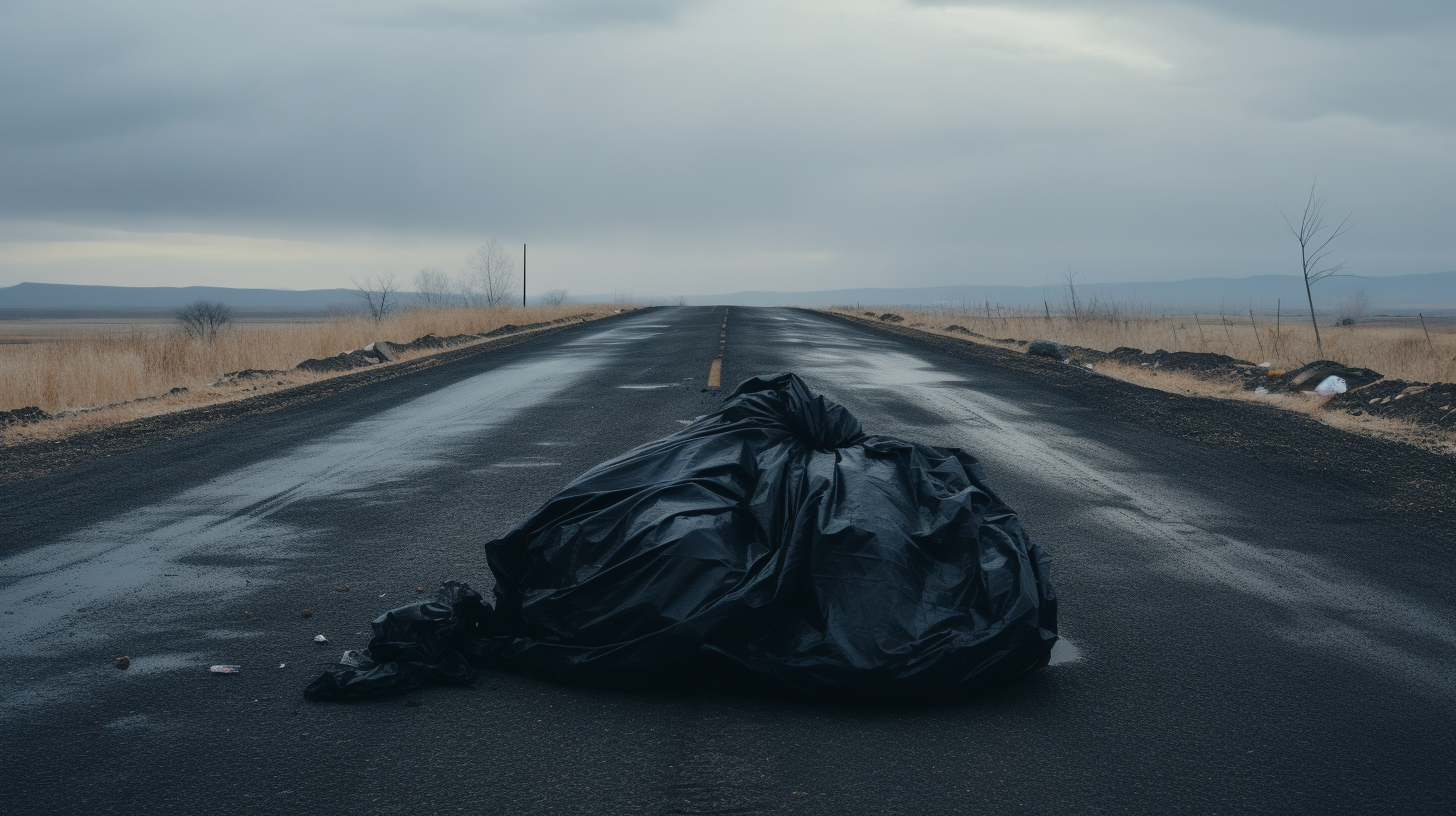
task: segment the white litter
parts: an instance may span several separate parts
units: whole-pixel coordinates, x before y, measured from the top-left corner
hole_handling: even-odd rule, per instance
[[[1336,394],[1345,393],[1347,390],[1347,382],[1341,377],[1334,375],[1329,375],[1315,387],[1315,393],[1321,396],[1328,397]]]
[[[1259,386],[1254,389],[1254,393],[1261,396],[1268,395],[1270,392],[1268,388],[1261,386]]]
[[[329,642],[327,638],[322,634],[318,634],[313,638],[313,642],[321,644],[325,644]]]

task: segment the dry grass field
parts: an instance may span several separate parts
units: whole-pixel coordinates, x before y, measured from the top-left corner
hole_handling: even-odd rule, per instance
[[[442,336],[484,333],[508,324],[522,325],[571,317],[602,316],[619,308],[575,304],[549,307],[480,309],[464,308],[414,309],[388,314],[380,324],[365,316],[278,320],[244,319],[232,323],[214,340],[193,339],[180,332],[174,322],[164,320],[0,320],[0,410],[36,406],[51,414],[128,402],[112,409],[64,417],[64,421],[7,429],[5,439],[58,435],[77,429],[226,400],[322,379],[327,376],[291,370],[304,359],[329,357],[380,340],[405,343],[430,333]],[[223,374],[246,369],[278,370],[286,373],[266,380],[218,383]],[[423,350],[403,353],[404,360],[433,352]],[[175,388],[186,388],[186,393],[169,393]],[[141,404],[130,401],[157,397]]]
[[[1308,319],[1285,314],[1277,325],[1273,316],[1163,315],[1138,314],[1111,309],[1084,313],[1076,317],[1058,314],[1015,314],[990,310],[920,310],[882,306],[875,313],[893,312],[904,317],[904,325],[922,324],[921,328],[941,331],[955,324],[991,338],[1029,341],[1040,338],[1107,352],[1123,346],[1149,351],[1162,350],[1221,354],[1255,363],[1270,362],[1275,369],[1291,369],[1322,359],[1374,370],[1388,377],[1420,382],[1456,382],[1456,320],[1427,318],[1425,331],[1416,318],[1372,318],[1347,326],[1321,325],[1323,352],[1318,348]],[[862,317],[868,309],[841,307],[833,310]]]

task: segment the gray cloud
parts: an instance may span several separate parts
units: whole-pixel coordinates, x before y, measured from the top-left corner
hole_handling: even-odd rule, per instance
[[[667,24],[674,21],[684,9],[701,0],[530,0],[508,0],[504,2],[431,2],[403,8],[390,8],[374,14],[362,13],[359,20],[382,25],[434,29],[465,29],[541,33],[580,31],[626,26]]]
[[[1443,90],[1454,70],[1444,29],[1387,26],[1368,36],[1349,26],[1336,33],[1164,3],[1116,4],[1120,19],[1059,18],[1048,11],[976,18],[977,7],[910,7],[888,2],[776,4],[639,1],[634,2],[455,5],[262,4],[228,9],[207,4],[13,4],[0,11],[0,164],[1,249],[61,228],[178,232],[455,246],[488,236],[553,243],[612,288],[715,291],[735,272],[745,286],[796,288],[881,281],[1012,282],[1058,274],[1069,262],[1094,279],[1266,273],[1287,259],[1273,204],[1297,199],[1317,172],[1338,206],[1358,209],[1349,249],[1366,271],[1412,272],[1451,267],[1449,187],[1456,182],[1452,114]],[[0,262],[0,285],[81,265]]]
[[[1182,7],[1197,8],[1216,15],[1266,24],[1293,31],[1328,32],[1367,36],[1371,33],[1419,29],[1434,25],[1445,26],[1456,23],[1456,6],[1444,0],[1383,0],[1377,3],[1366,0],[1042,0],[1035,7],[1046,9],[1066,9],[1098,14],[1136,14]],[[962,6],[1027,7],[1006,0],[907,0],[915,6]]]

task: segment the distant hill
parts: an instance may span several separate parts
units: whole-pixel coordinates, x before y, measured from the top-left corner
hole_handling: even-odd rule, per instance
[[[336,309],[359,309],[358,293],[351,289],[291,290],[208,287],[134,287],[23,283],[0,289],[0,316],[168,314],[196,300],[223,302],[240,314],[321,314]],[[1207,278],[1178,281],[1078,284],[1077,291],[1080,304],[1116,305],[1119,309],[1158,313],[1244,313],[1249,309],[1272,314],[1277,306],[1290,314],[1306,308],[1302,282],[1297,275],[1268,275],[1243,278]],[[809,291],[749,291],[671,299],[691,305],[798,306],[818,307],[835,305],[976,307],[986,304],[1019,310],[1063,309],[1068,295],[1064,286],[986,286],[968,285],[909,288],[862,288]],[[1456,273],[1450,272],[1368,278],[1330,278],[1315,287],[1316,311],[1333,315],[1359,291],[1368,295],[1367,315],[1456,314]],[[615,302],[617,295],[573,296],[575,302]],[[410,302],[411,293],[400,293],[401,303]]]
[[[349,289],[300,290],[250,289],[199,286],[187,287],[134,287],[28,283],[0,288],[0,314],[12,314],[17,311],[60,315],[68,313],[101,314],[130,314],[169,313],[198,299],[224,303],[240,314],[320,314],[335,308],[356,309],[360,303],[357,293]]]
[[[1260,313],[1271,313],[1278,307],[1289,313],[1308,308],[1301,278],[1296,275],[1268,275],[1243,278],[1207,278],[1178,281],[1078,284],[1077,296],[1084,306],[1095,301],[1128,309],[1161,312],[1243,313],[1251,308]],[[960,285],[916,288],[867,288],[786,292],[750,291],[708,296],[688,296],[683,299],[687,304],[760,306],[795,305],[814,307],[836,305],[892,306],[933,305],[968,307],[985,304],[1025,310],[1062,309],[1068,295],[1064,286],[994,286]],[[1337,277],[1320,282],[1313,288],[1317,313],[1335,313],[1345,300],[1362,291],[1369,297],[1367,314],[1456,314],[1456,272],[1435,273],[1367,278]]]

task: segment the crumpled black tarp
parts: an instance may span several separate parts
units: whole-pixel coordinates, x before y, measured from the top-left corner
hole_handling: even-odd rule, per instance
[[[757,686],[884,700],[947,698],[1044,667],[1056,637],[1056,606],[1045,555],[1026,535],[1013,511],[992,492],[976,459],[964,452],[864,434],[856,417],[815,394],[793,373],[748,379],[720,407],[672,436],[644,445],[583,474],[508,534],[485,545],[496,583],[494,608],[465,584],[447,583],[436,602],[395,609],[373,622],[375,635],[358,666],[327,671],[304,692],[310,700],[348,699],[405,690],[427,680],[468,682],[476,665],[519,671],[543,677],[610,687]]]

